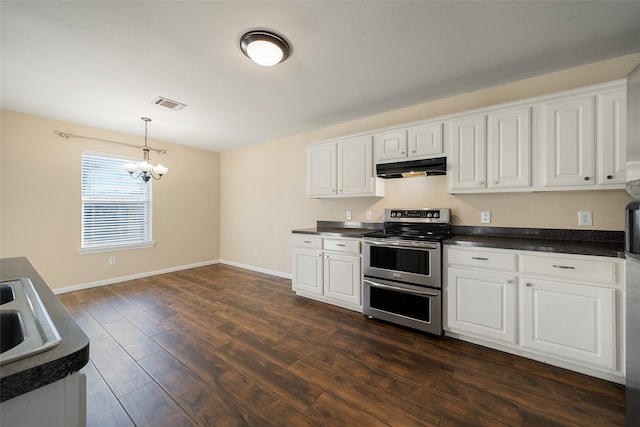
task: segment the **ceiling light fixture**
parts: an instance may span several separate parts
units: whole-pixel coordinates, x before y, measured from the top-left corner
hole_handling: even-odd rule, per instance
[[[140,178],[146,183],[152,178],[158,180],[162,178],[162,176],[168,172],[168,168],[161,165],[154,166],[150,161],[149,151],[153,149],[147,146],[147,125],[152,119],[145,117],[141,117],[145,124],[144,146],[142,147],[144,160],[138,163],[133,163],[131,162],[124,165],[124,169],[135,179]]]
[[[257,64],[265,66],[272,66],[277,64],[286,60],[290,53],[290,48],[287,42],[280,36],[270,32],[262,30],[246,32],[240,39],[240,46],[243,53]]]

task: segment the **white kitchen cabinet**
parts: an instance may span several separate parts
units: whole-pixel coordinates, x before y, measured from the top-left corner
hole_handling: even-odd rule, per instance
[[[408,153],[407,142],[407,132],[406,128],[401,130],[391,131],[374,135],[374,145],[376,152],[376,162],[379,163],[407,160]]]
[[[379,133],[374,136],[374,145],[376,152],[376,163],[384,163],[416,160],[440,156],[444,155],[443,136],[443,127],[444,125],[442,121],[437,121],[420,124],[403,129]]]
[[[451,128],[451,146],[448,173],[450,191],[463,190],[472,190],[485,189],[486,183],[486,114],[482,114],[453,120],[450,124]]]
[[[595,136],[594,95],[585,95],[566,99],[562,98],[542,104],[542,138],[543,136],[542,147],[544,151],[543,176],[545,187],[562,186],[575,186],[594,185],[595,179],[594,146]]]
[[[531,107],[521,106],[452,120],[450,124],[451,128],[451,156],[449,160],[449,192],[454,193],[484,192],[488,190],[529,190],[531,186]]]
[[[384,196],[384,180],[375,177],[373,161],[373,142],[371,136],[360,136],[336,141],[310,145],[307,149],[307,196],[311,198],[336,197],[352,197],[375,196],[380,197]]]
[[[345,255],[338,253],[325,252],[324,267],[324,293],[327,298],[334,301],[341,301],[356,306],[361,306],[361,257],[352,255]]]
[[[515,332],[516,328],[515,311],[516,304],[515,293],[515,276],[481,271],[456,268],[449,268],[447,284],[447,312],[448,328],[453,332],[468,333],[515,344]]]
[[[615,311],[615,289],[602,287],[548,281],[535,278],[526,278],[521,285],[522,303],[523,347],[535,350],[564,359],[609,369],[615,369],[616,342]]]
[[[597,100],[599,123],[596,142],[598,163],[597,184],[604,185],[613,185],[617,184],[624,185],[626,176],[626,90],[621,88],[597,95]]]
[[[298,234],[294,233],[292,237],[293,250],[292,287],[296,294],[346,308],[358,311],[362,311],[361,292],[362,282],[361,271],[362,267],[361,252],[361,239],[345,238],[325,238],[315,235]]]
[[[320,197],[335,196],[337,193],[337,144],[329,143],[327,144],[318,144],[307,147],[307,197]]]
[[[22,427],[44,426],[51,427],[86,427],[86,377],[83,371],[78,371],[64,378],[3,402],[0,406],[0,418],[3,426]]]
[[[622,311],[623,302],[624,263],[623,259],[593,256],[445,245],[444,257],[445,273],[445,332],[452,336],[609,380],[620,382],[623,377],[621,360],[624,347],[624,337]]]
[[[487,144],[487,189],[529,189],[531,185],[531,107],[520,107],[493,112],[488,115]]]

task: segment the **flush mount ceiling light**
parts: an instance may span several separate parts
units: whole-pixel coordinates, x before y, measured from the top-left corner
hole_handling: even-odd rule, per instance
[[[142,148],[144,161],[137,163],[128,163],[123,166],[126,171],[130,174],[132,178],[141,178],[146,183],[152,178],[158,180],[165,174],[168,172],[168,168],[161,165],[154,166],[150,160],[149,154],[150,150],[160,151],[147,146],[147,125],[152,119],[145,117],[141,117],[145,124],[144,146]]]
[[[246,32],[240,39],[240,47],[244,54],[257,64],[265,66],[271,66],[284,61],[289,56],[290,50],[288,43],[282,37],[270,32],[262,30]]]

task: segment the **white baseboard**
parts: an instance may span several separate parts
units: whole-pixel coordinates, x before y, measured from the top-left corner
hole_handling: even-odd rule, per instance
[[[107,285],[121,282],[131,280],[162,274],[210,265],[217,264],[221,262],[220,260],[212,260],[203,262],[179,266],[131,275],[112,278],[83,284],[60,288],[53,289],[54,294],[60,294],[73,291],[85,289]]]
[[[292,279],[292,274],[262,268],[250,265],[239,263],[232,261],[221,259],[220,263],[253,271],[267,274],[287,279]]]
[[[218,259],[204,262],[185,265],[147,272],[131,275],[118,277],[72,286],[53,289],[54,294],[58,294],[112,284],[156,275],[174,272],[193,268],[216,264],[224,264],[271,275],[288,279],[292,278],[291,274],[271,270],[231,261]]]

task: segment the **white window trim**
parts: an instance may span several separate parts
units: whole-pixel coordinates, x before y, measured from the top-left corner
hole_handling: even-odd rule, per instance
[[[79,254],[86,254],[112,252],[131,250],[144,249],[155,247],[156,243],[153,239],[153,195],[151,189],[149,196],[149,204],[150,208],[149,213],[149,241],[129,244],[116,244],[97,247],[79,247]],[[106,153],[86,150],[83,150],[81,157],[85,155],[92,156],[97,156],[115,159],[123,159],[123,164],[127,162],[138,162],[142,159],[110,153]],[[80,212],[82,222],[82,211],[83,207],[82,194],[81,195]],[[152,183],[147,181],[146,185],[150,185]],[[81,227],[83,226],[81,222]]]

